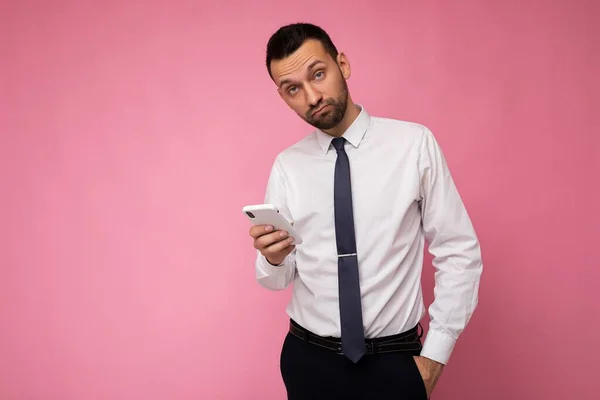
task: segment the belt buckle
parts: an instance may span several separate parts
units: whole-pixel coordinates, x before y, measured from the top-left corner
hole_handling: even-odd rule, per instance
[[[365,343],[366,347],[366,354],[369,355],[375,355],[376,353],[376,346],[375,342],[367,342]]]

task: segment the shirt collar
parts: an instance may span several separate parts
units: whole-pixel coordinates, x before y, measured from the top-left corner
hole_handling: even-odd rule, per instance
[[[361,110],[357,117],[342,136],[355,147],[358,147],[371,121],[371,117],[362,105],[357,105]],[[324,152],[327,153],[333,138],[332,136],[318,129],[316,133],[319,144]]]

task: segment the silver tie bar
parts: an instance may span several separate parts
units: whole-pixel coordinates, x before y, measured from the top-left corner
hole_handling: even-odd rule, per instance
[[[338,257],[344,257],[355,256],[358,254],[356,253],[351,253],[349,254],[338,254]]]

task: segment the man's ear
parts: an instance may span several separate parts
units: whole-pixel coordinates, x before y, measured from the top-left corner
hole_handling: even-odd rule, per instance
[[[351,75],[351,71],[350,64],[349,60],[343,52],[340,52],[337,57],[337,63],[339,67],[343,77],[346,79],[349,79]]]

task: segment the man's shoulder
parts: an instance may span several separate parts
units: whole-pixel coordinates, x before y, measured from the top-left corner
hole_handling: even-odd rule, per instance
[[[427,126],[419,122],[383,116],[370,116],[371,123],[369,129],[374,131],[379,137],[388,140],[399,140],[398,144],[412,146],[421,142],[424,136],[430,132]],[[299,161],[305,161],[307,156],[318,157],[323,154],[320,145],[317,130],[313,130],[292,144],[280,151],[276,156],[276,162],[282,164],[292,163],[294,164]]]
[[[313,131],[305,135],[295,142],[282,150],[277,154],[277,158],[281,160],[282,159],[291,158],[299,156],[303,156],[313,154],[318,151],[320,147],[317,136],[317,131]]]
[[[373,127],[376,131],[397,135],[401,135],[407,137],[421,138],[423,134],[429,131],[428,127],[421,123],[414,121],[382,116],[372,116],[371,119]]]

